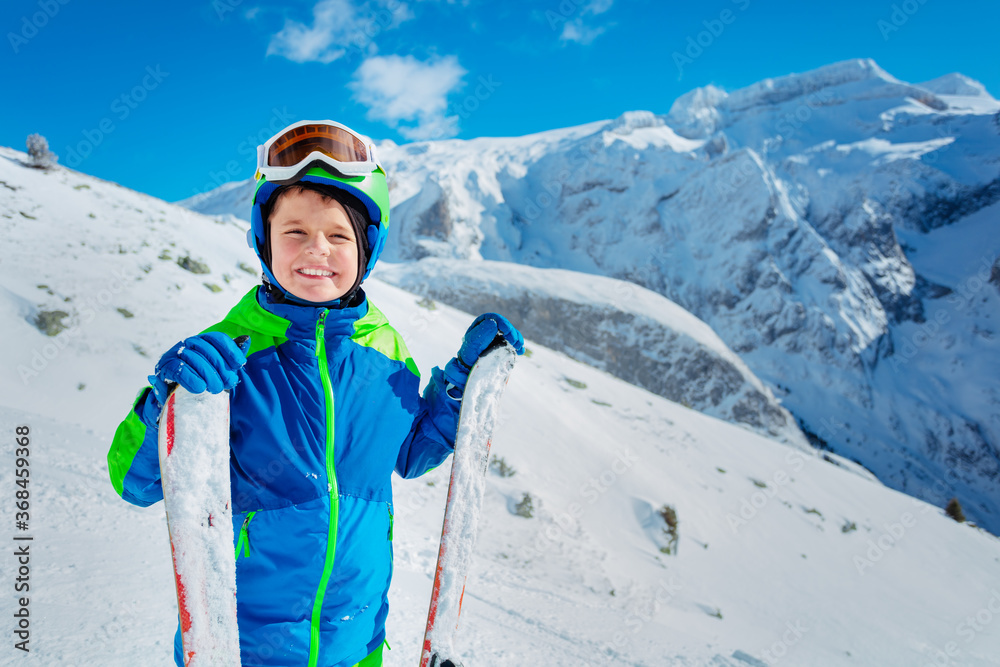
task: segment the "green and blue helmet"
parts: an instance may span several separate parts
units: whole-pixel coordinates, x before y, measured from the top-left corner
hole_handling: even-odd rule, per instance
[[[359,242],[366,241],[366,260],[359,270],[358,285],[370,274],[384,247],[389,230],[390,208],[385,170],[375,156],[375,146],[344,126],[332,121],[301,121],[284,129],[258,148],[257,180],[253,199],[248,243],[260,259],[265,281],[280,291],[286,300],[309,305],[339,306],[342,299],[322,304],[306,302],[290,294],[278,283],[267,260],[269,256],[266,217],[280,188],[297,184],[309,189],[341,191],[359,201],[368,217]]]

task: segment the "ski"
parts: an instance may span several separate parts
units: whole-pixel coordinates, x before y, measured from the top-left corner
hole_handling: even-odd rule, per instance
[[[495,342],[477,361],[471,370],[463,395],[440,545],[420,663],[421,667],[462,667],[453,649],[453,636],[457,629],[466,580],[473,553],[481,509],[492,436],[499,414],[500,399],[516,359],[516,351],[499,337],[499,344]]]
[[[236,580],[230,482],[229,393],[190,393],[178,385],[171,393],[161,413],[158,444],[161,476],[174,571],[182,636],[184,666],[189,667],[228,667],[241,665],[236,610]]]

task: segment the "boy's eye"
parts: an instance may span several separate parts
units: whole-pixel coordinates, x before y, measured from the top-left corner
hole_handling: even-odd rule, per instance
[[[337,232],[327,235],[327,238],[334,240],[353,242],[355,240],[350,235],[340,232]],[[290,235],[309,236],[305,230],[292,228],[284,231],[283,235]]]

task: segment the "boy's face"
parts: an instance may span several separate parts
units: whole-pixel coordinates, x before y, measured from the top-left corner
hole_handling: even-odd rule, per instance
[[[356,235],[346,211],[340,203],[309,190],[293,190],[283,194],[270,216],[271,269],[280,286],[295,296],[311,302],[325,302],[341,298],[353,286],[358,274],[358,248]]]

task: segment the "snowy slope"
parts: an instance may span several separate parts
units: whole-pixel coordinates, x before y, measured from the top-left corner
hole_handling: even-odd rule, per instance
[[[391,176],[394,226],[387,260],[402,261],[427,257],[506,260],[538,267],[568,269],[629,280],[664,295],[707,323],[790,410],[815,443],[863,463],[889,485],[941,505],[956,495],[983,526],[1000,533],[1000,352],[997,340],[1000,285],[1000,104],[977,82],[955,73],[918,85],[897,80],[870,60],[854,60],[760,82],[735,92],[706,86],[679,97],[665,115],[633,110],[614,120],[524,137],[387,145],[381,152]],[[939,245],[955,250],[946,263],[935,258]],[[229,212],[246,217],[248,203]]]
[[[25,154],[0,147],[0,226],[6,249],[0,259],[4,280],[0,288],[0,310],[6,319],[5,336],[24,346],[0,345],[0,369],[9,380],[0,391],[0,404],[28,411],[39,411],[34,387],[44,387],[45,401],[59,407],[60,419],[79,424],[120,419],[121,405],[107,399],[121,372],[141,381],[162,352],[178,340],[165,324],[182,312],[207,319],[222,318],[237,297],[258,281],[259,265],[248,245],[231,242],[248,228],[247,223],[221,222],[117,185],[62,168],[45,172],[20,166]],[[38,316],[44,314],[65,328],[56,336],[46,336],[33,324]],[[100,355],[110,366],[100,369],[86,361],[88,355]],[[149,294],[160,295],[151,303]]]
[[[957,524],[932,507],[830,462],[673,403],[528,340],[533,355],[520,359],[508,387],[493,450],[517,471],[511,476],[489,475],[479,546],[466,591],[460,641],[467,665],[675,665],[740,667],[761,664],[902,666],[939,663],[944,650],[962,665],[1000,665],[1000,637],[993,610],[1000,602],[1000,540],[970,526]],[[250,260],[242,229],[62,168],[44,174],[18,165],[23,154],[4,149],[0,165],[0,224],[13,251],[0,256],[3,342],[0,430],[12,439],[16,424],[31,428],[31,653],[16,658],[21,665],[169,665],[176,614],[163,506],[138,509],[116,498],[108,480],[105,457],[112,434],[161,350],[217,319],[255,279],[235,267]],[[387,666],[412,665],[418,656],[447,484],[447,465],[416,481],[395,480],[395,577],[392,589]],[[406,338],[423,375],[453,354],[472,316],[441,305],[430,312],[417,296],[373,280],[368,293]],[[50,338],[25,319],[61,307],[74,312],[80,322]],[[672,555],[660,551],[671,544],[657,513],[666,504],[676,509],[679,536]],[[195,274],[158,255],[169,248],[173,259],[188,252],[211,268],[211,274]],[[0,487],[13,488],[13,447],[4,448]],[[17,367],[30,363],[36,351],[50,364],[22,382]],[[10,548],[1,560],[8,584],[17,564]],[[526,493],[532,496],[533,517],[514,514]],[[16,603],[13,593],[3,596],[0,613],[11,619]],[[7,502],[0,517],[13,533],[13,506]],[[112,271],[124,276],[121,286],[108,284]]]
[[[546,346],[690,408],[738,424],[806,450],[812,450],[805,437],[771,393],[705,323],[662,296],[627,282],[558,269],[538,269],[504,262],[448,260],[427,258],[416,263],[379,265],[374,276],[414,293],[437,299],[470,313],[501,312],[530,337]]]

